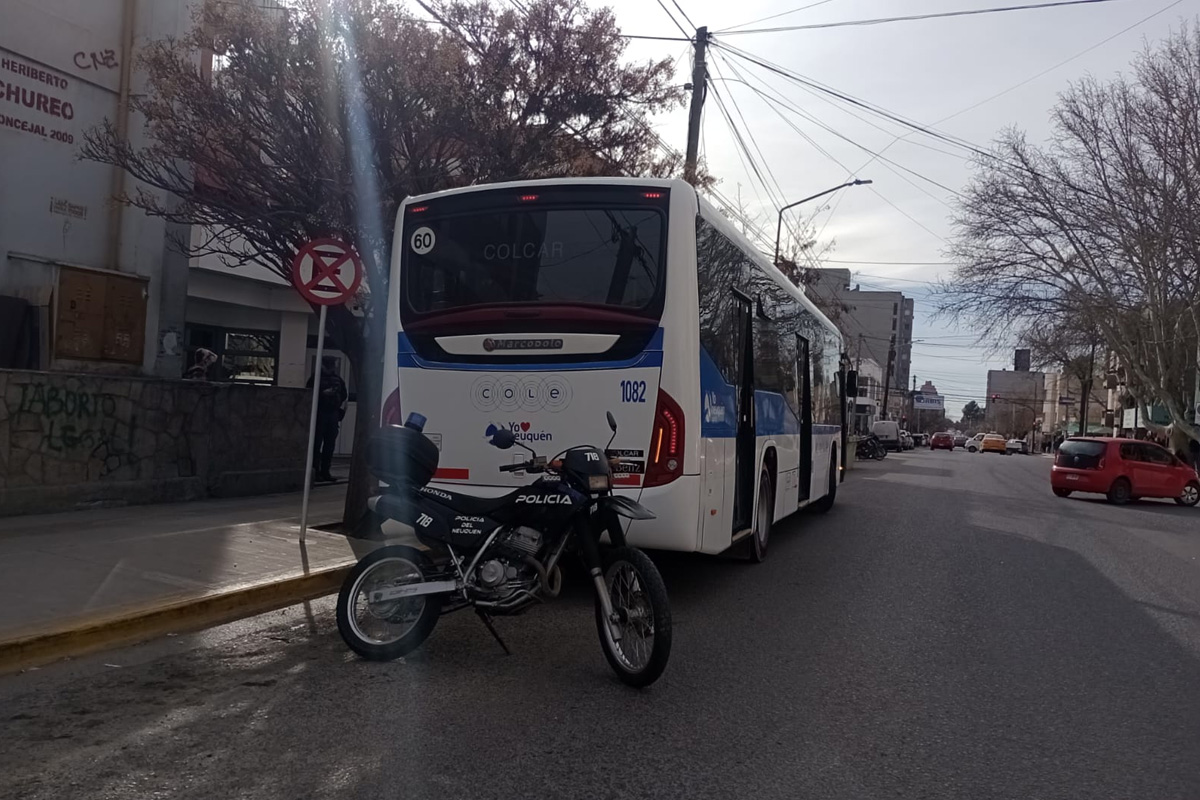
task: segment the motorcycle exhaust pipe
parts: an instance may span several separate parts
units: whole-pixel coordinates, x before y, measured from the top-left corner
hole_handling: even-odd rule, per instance
[[[432,594],[442,594],[454,592],[457,587],[457,582],[452,580],[445,581],[434,581],[390,587],[371,591],[367,598],[369,603],[383,602]]]
[[[530,556],[523,556],[523,563],[532,568],[537,572],[542,590],[545,596],[551,599],[555,598],[560,594],[562,587],[562,573],[556,563],[549,572],[537,559]]]

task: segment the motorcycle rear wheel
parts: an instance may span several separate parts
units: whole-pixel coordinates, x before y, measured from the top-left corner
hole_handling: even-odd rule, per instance
[[[665,583],[652,561],[639,549],[628,547],[610,549],[604,555],[604,579],[621,632],[621,642],[615,641],[605,618],[599,596],[595,601],[595,615],[598,635],[607,661],[620,680],[627,685],[639,688],[650,685],[658,679],[665,669],[671,651],[672,621]]]
[[[430,634],[437,622],[446,595],[425,595],[412,598],[374,603],[368,600],[369,592],[383,587],[425,582],[431,569],[429,559],[419,550],[406,546],[389,546],[376,549],[358,562],[344,581],[338,598],[336,612],[338,630],[348,647],[362,658],[375,661],[395,660],[419,647]]]

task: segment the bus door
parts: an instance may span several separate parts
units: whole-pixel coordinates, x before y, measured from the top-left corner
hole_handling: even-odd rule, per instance
[[[733,350],[737,357],[736,372],[739,381],[736,388],[737,402],[737,428],[735,450],[734,521],[733,531],[734,535],[751,527],[754,504],[756,456],[756,427],[753,377],[753,301],[737,289],[733,289],[736,318],[735,335],[739,338]]]
[[[797,334],[797,384],[800,406],[800,423],[799,492],[798,501],[802,504],[809,500],[811,492],[812,460],[813,443],[812,438],[812,370],[809,341],[804,337]]]

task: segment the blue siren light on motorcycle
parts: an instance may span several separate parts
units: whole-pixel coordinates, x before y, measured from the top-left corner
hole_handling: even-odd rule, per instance
[[[404,424],[405,427],[421,432],[422,432],[427,420],[424,416],[415,412],[410,412]]]

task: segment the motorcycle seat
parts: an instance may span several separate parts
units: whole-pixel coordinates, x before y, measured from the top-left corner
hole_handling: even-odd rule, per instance
[[[488,516],[497,510],[511,503],[517,494],[525,489],[517,489],[510,493],[496,497],[482,497],[455,492],[439,488],[427,487],[419,492],[423,498],[452,510],[459,514],[475,516]]]

